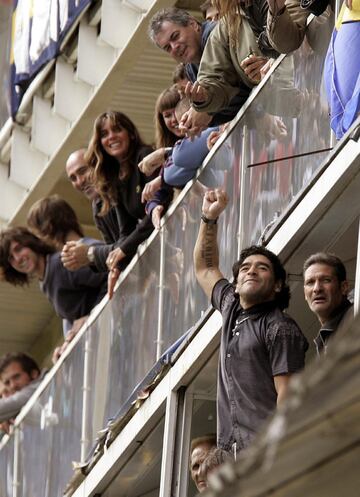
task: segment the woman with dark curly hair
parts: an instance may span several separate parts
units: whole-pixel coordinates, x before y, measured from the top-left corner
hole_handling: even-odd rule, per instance
[[[38,279],[41,291],[45,294],[57,313],[63,320],[63,327],[65,338],[63,346],[55,350],[53,361],[57,360],[67,345],[80,329],[91,311],[102,299],[106,292],[106,275],[102,273],[95,273],[88,267],[83,267],[75,271],[69,271],[61,264],[60,252],[56,252],[55,248],[39,238],[24,227],[8,227],[0,232],[0,263],[1,279],[13,285],[23,286],[29,284],[32,279]]]

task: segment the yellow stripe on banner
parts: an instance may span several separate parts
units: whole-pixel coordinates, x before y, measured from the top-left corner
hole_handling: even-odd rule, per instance
[[[344,2],[341,9],[336,21],[335,28],[338,31],[343,23],[347,22],[356,21],[360,21],[360,0],[353,0],[352,4],[352,8],[351,10],[346,7],[345,3]]]

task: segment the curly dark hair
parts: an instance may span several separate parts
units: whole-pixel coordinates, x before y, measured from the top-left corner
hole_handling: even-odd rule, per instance
[[[138,130],[130,118],[121,112],[115,111],[108,111],[99,115],[95,121],[92,136],[85,157],[87,164],[92,168],[94,183],[102,201],[102,207],[100,215],[105,215],[116,201],[117,195],[117,181],[120,177],[125,180],[131,173],[132,168],[138,166],[135,163],[135,158],[139,149],[146,145],[142,139]],[[102,147],[101,140],[101,132],[105,121],[109,120],[112,126],[116,129],[124,129],[128,132],[130,143],[127,157],[121,163],[113,157],[109,156]]]
[[[9,261],[10,255],[10,250],[11,242],[15,241],[24,247],[27,247],[37,254],[45,256],[55,252],[55,248],[47,244],[24,227],[10,227],[0,232],[0,267],[2,268],[3,278],[12,285],[18,285],[22,286],[29,283],[29,276],[20,272],[13,268]]]
[[[0,376],[9,365],[15,362],[20,364],[24,372],[26,372],[29,376],[35,369],[40,375],[40,369],[34,359],[24,353],[18,352],[12,352],[6,354],[0,358]]]
[[[241,251],[239,260],[234,263],[232,269],[234,280],[234,285],[236,284],[239,270],[245,259],[253,255],[261,255],[267,258],[271,263],[274,272],[275,280],[282,282],[281,291],[276,293],[275,301],[277,302],[279,308],[282,310],[286,309],[289,305],[290,297],[290,288],[286,283],[287,277],[286,272],[279,258],[272,252],[264,247],[253,245]]]

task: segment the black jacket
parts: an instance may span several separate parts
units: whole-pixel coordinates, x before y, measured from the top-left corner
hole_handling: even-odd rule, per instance
[[[107,271],[106,260],[109,252],[118,247],[128,256],[118,265],[121,270],[128,264],[136,252],[137,248],[143,241],[147,239],[154,229],[151,218],[145,211],[145,204],[141,202],[141,195],[145,184],[155,178],[158,174],[158,171],[148,177],[143,174],[136,165],[146,156],[153,151],[151,147],[145,146],[139,150],[135,160],[135,164],[129,177],[123,181],[118,181],[117,189],[118,193],[117,198],[117,202],[108,212],[104,217],[99,215],[102,205],[100,198],[93,202],[93,210],[94,220],[96,225],[103,235],[104,240],[106,244],[100,246],[96,246],[94,250],[95,266],[98,271]],[[159,203],[168,206],[172,197],[172,189],[169,187],[164,187],[155,195],[160,199]]]

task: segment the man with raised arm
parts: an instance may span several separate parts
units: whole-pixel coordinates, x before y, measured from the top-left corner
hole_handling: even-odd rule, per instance
[[[226,193],[222,190],[216,189],[205,193],[203,204],[200,229],[194,253],[194,263],[197,280],[211,300],[214,307],[222,313],[223,321],[219,361],[217,403],[218,421],[217,434],[219,447],[225,450],[240,451],[249,445],[264,422],[285,396],[289,380],[292,374],[302,369],[308,344],[306,339],[293,319],[282,311],[288,306],[290,295],[289,288],[286,284],[286,272],[276,255],[262,247],[253,246],[243,250],[238,261],[233,266],[233,284],[225,279],[219,268],[219,259],[217,241],[217,220],[228,201]]]

